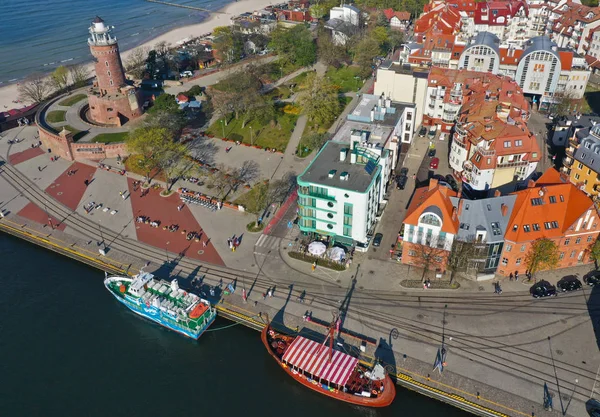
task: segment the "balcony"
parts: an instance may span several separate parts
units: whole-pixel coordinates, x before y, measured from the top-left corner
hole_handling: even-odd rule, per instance
[[[579,146],[579,142],[577,138],[576,137],[572,137],[570,138],[569,139],[569,145],[574,148],[577,148]],[[574,153],[574,150],[573,151]]]
[[[487,150],[483,148],[479,147],[477,147],[476,152],[477,152],[483,156],[486,157],[492,157],[496,155],[496,151],[493,149]]]
[[[571,167],[573,163],[573,159],[572,156],[566,156],[563,160],[563,164],[565,167],[569,168]]]
[[[499,168],[517,167],[521,167],[526,166],[530,163],[527,161],[515,161],[511,162],[508,162],[498,163],[496,167]]]
[[[561,172],[568,176],[570,176],[571,169],[569,168],[571,167],[563,166],[561,168]]]
[[[594,187],[592,187],[595,192],[600,192],[600,183],[596,182],[593,186]]]
[[[566,156],[573,158],[574,156],[575,148],[574,148],[571,146],[570,146],[566,148],[565,151]]]

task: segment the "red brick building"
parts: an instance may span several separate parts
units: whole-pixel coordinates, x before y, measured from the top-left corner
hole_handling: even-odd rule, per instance
[[[517,271],[522,274],[526,271],[525,257],[535,239],[544,238],[552,239],[558,246],[560,253],[559,269],[593,262],[589,257],[588,248],[598,237],[600,230],[599,216],[592,199],[552,168],[550,169],[535,182],[531,181],[527,189],[514,193],[517,197],[505,235],[501,261],[497,272],[506,276]]]
[[[110,27],[106,25],[100,17],[96,17],[89,28],[90,36],[88,42],[94,61],[96,80],[88,94],[89,116],[92,121],[102,125],[120,126],[129,120],[141,116],[142,112],[139,94],[135,87],[127,84],[116,38],[112,36]]]

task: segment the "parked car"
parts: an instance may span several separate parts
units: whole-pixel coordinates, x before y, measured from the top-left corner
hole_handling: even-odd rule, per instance
[[[600,285],[600,271],[596,271],[591,273],[584,277],[584,281],[587,285],[592,286]]]
[[[431,129],[428,133],[428,136],[432,139],[434,138],[437,132],[437,129],[433,128],[435,129]]]
[[[428,152],[428,156],[430,157],[434,157],[436,153],[436,149],[434,148],[430,148]]]
[[[556,287],[550,284],[549,282],[543,280],[530,287],[530,294],[535,298],[545,297],[552,296],[557,296]]]
[[[582,288],[582,284],[580,280],[576,277],[572,275],[568,276],[565,276],[558,281],[557,286],[562,292],[567,292],[574,291],[578,290]]]
[[[446,175],[445,180],[450,186],[454,191],[458,191],[458,184],[454,178],[451,174],[447,174],[449,175]]]
[[[180,77],[192,77],[193,75],[192,71],[186,70],[187,71],[183,71],[180,73]]]
[[[406,176],[399,176],[397,182],[397,189],[404,190],[408,180],[408,177]]]
[[[427,134],[427,130],[426,127],[421,127],[421,128],[418,133],[419,137],[423,137]]]
[[[430,165],[430,169],[434,170],[438,168],[439,166],[439,158],[435,157],[431,159]]]
[[[373,240],[373,246],[376,247],[380,246],[383,237],[382,233],[376,233]]]

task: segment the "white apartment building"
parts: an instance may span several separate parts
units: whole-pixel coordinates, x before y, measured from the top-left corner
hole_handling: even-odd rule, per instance
[[[384,172],[389,169],[388,150],[381,150],[381,157],[369,147],[364,135],[358,135],[348,143],[328,141],[297,180],[298,184],[299,227],[302,233],[318,237],[327,236],[335,241],[348,245],[358,244],[367,245],[374,230],[379,206],[383,202],[382,185],[384,181]]]
[[[333,7],[329,13],[329,20],[325,23],[325,27],[331,31],[334,43],[338,45],[345,45],[349,38],[358,31],[361,19],[360,20],[361,15],[360,11],[355,7],[350,5],[343,5],[339,7]]]

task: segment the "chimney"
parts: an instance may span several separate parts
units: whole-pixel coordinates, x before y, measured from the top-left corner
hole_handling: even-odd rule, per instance
[[[501,205],[501,212],[503,217],[506,217],[508,213],[508,206],[503,203]]]
[[[385,104],[386,108],[390,108],[391,106],[391,100],[392,99],[388,98],[387,97],[386,102]]]
[[[452,220],[456,222],[458,219],[458,213],[457,213],[458,211],[456,207],[453,207],[452,214]]]
[[[494,197],[500,197],[501,195],[501,191],[499,190],[495,190],[494,195]]]
[[[375,119],[375,111],[376,107],[374,106],[370,113],[370,120],[372,123]]]
[[[357,160],[357,154],[354,152],[352,152],[350,156],[350,160],[351,164],[355,164]]]
[[[434,178],[432,178],[429,183],[429,190],[432,190],[438,186],[438,180]]]
[[[531,180],[529,180],[527,184],[527,188],[534,188],[535,186],[535,181]]]

